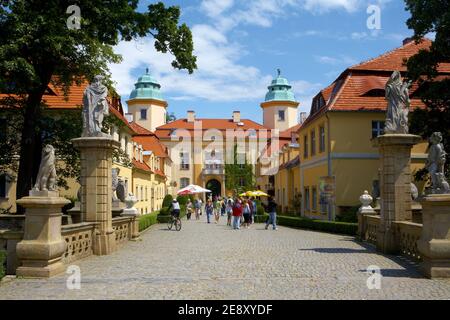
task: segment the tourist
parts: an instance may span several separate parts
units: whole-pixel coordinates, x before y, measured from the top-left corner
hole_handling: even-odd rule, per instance
[[[214,207],[211,199],[208,199],[206,204],[205,206],[205,210],[207,218],[207,222],[209,225],[210,221],[210,217],[213,213],[214,209]]]
[[[254,221],[255,210],[254,206],[255,202],[251,196],[248,200],[248,204],[250,209],[250,223],[251,225]]]
[[[240,223],[242,215],[242,203],[240,199],[238,199],[234,202],[233,211],[233,229],[238,230],[240,229]]]
[[[265,229],[267,230],[270,224],[274,225],[273,226],[273,230],[278,230],[277,226],[276,225],[276,214],[277,204],[272,197],[269,197],[267,206],[265,206],[266,212],[269,213],[269,218],[266,223]]]
[[[231,222],[233,211],[233,203],[231,199],[228,199],[227,202],[225,212],[226,210],[227,218],[227,226],[231,226]]]
[[[200,204],[199,199],[195,199],[194,203],[195,215],[196,220],[199,220],[200,212]]]
[[[202,213],[202,208],[203,210],[202,206],[203,208],[203,202],[201,198],[199,198],[198,202],[199,200],[199,214],[201,217]]]
[[[193,205],[190,199],[189,199],[186,205],[186,208],[187,220],[190,220],[193,209]]]
[[[227,201],[226,203],[226,198],[222,199],[221,200],[221,216],[224,216],[226,212],[226,207]]]
[[[221,208],[221,203],[219,198],[215,198],[214,205],[214,209],[215,221],[216,225],[219,221]]]
[[[177,199],[173,199],[173,201],[169,208],[170,211],[171,209],[171,214],[173,218],[179,218],[180,214],[180,205]]]
[[[249,203],[249,200],[245,199],[243,202],[243,212],[244,222],[243,227],[249,229],[250,225],[250,219],[251,211]]]

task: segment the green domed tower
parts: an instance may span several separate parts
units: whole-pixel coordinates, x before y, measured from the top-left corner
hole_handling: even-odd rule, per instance
[[[148,67],[145,74],[138,78],[138,80],[135,84],[135,89],[131,92],[128,102],[127,100],[128,112],[133,115],[133,121],[134,121],[141,126],[149,130],[153,131],[158,127],[166,123],[166,109],[168,105],[164,99],[161,90],[161,86],[149,73]]]
[[[289,129],[297,124],[297,113],[299,102],[296,101],[292,88],[287,79],[282,77],[280,69],[277,69],[278,74],[277,76],[268,87],[268,91],[265,97],[265,101],[261,105],[263,112],[263,125],[272,129],[278,129],[282,131]]]

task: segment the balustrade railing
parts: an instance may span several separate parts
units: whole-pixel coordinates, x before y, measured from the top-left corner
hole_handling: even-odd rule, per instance
[[[415,223],[404,221],[399,222],[394,222],[395,227],[396,225],[397,230],[396,230],[399,237],[400,243],[400,250],[401,254],[416,261],[421,261],[422,259],[418,250],[417,245],[417,241],[420,239],[422,230],[422,224]]]
[[[87,223],[82,223],[67,225],[62,226],[61,230],[62,238],[67,242],[67,247],[62,259],[65,264],[71,263],[72,262],[86,257],[92,255],[93,251],[92,244],[93,234],[95,227],[95,223]]]

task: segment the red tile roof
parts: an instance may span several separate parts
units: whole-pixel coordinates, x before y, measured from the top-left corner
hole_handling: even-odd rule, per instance
[[[134,132],[138,135],[153,135],[155,134],[151,131],[139,125],[135,122],[131,122],[129,123],[132,128],[133,128]]]
[[[320,92],[324,98],[325,104],[318,110],[312,110],[309,116],[306,120],[303,125],[306,126],[314,120],[328,111],[374,111],[385,112],[387,105],[384,95],[385,84],[394,70],[401,70],[405,75],[406,69],[404,61],[417,53],[430,47],[432,41],[425,39],[417,45],[414,41],[378,57],[351,67],[347,69],[329,86]],[[425,108],[423,102],[415,94],[418,89],[418,84],[414,83],[410,89],[411,103],[411,108]],[[441,63],[438,70],[441,74],[440,78],[446,77],[450,76],[450,63]]]
[[[153,172],[149,166],[144,162],[140,162],[134,159],[132,161],[133,167],[152,173],[154,173]]]
[[[215,129],[222,131],[225,131],[231,129],[237,130],[241,129],[245,131],[252,129],[257,130],[257,134],[259,133],[258,130],[262,129],[269,130],[266,127],[251,120],[247,119],[242,119],[241,122],[244,125],[239,125],[231,119],[196,119],[196,122],[201,122],[201,126],[202,130]],[[194,130],[194,122],[188,122],[187,119],[179,119],[156,128],[155,134],[160,138],[169,138],[173,130],[180,129],[184,129],[190,131]]]
[[[155,155],[156,156],[163,158],[168,157],[167,151],[166,148],[159,140],[155,135],[150,135],[146,136],[135,136],[133,137],[133,141],[137,142],[137,143],[142,145],[144,150],[147,151],[152,151]]]

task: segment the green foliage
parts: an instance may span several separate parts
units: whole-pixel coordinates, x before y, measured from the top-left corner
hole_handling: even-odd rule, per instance
[[[167,223],[171,217],[171,212],[168,207],[163,207],[159,212],[159,213],[157,216],[157,221],[160,223]],[[186,214],[186,205],[184,205],[180,204],[180,218],[184,217]]]
[[[138,221],[139,219],[139,231],[141,232],[143,231],[152,225],[158,223],[157,218],[159,211],[156,211],[149,214],[139,216]]]
[[[358,206],[348,207],[341,206],[340,208],[339,206],[340,212],[336,217],[336,221],[341,222],[345,222],[356,223],[358,222],[357,215],[359,208]]]
[[[254,172],[254,166],[247,162],[247,158],[243,159],[239,159],[237,149],[237,144],[235,144],[231,159],[227,156],[225,167],[225,173],[226,177],[225,181],[226,189],[229,190],[233,190],[235,194],[239,194],[246,191],[255,189],[255,182],[256,180]]]
[[[166,123],[172,122],[176,120],[177,119],[174,113],[172,111],[169,115],[169,113],[166,114]]]
[[[186,205],[189,199],[190,199],[189,195],[178,195],[177,198],[176,198],[180,205],[181,206]]]
[[[112,0],[107,2],[100,0],[81,0],[74,2],[81,8],[81,25],[79,29],[68,29],[67,24],[70,15],[65,12],[71,3],[59,0],[19,0],[15,1],[1,1],[0,10],[0,92],[15,94],[16,103],[12,105],[3,99],[0,104],[21,108],[17,115],[23,118],[15,123],[20,134],[14,137],[16,145],[1,150],[8,150],[10,155],[20,155],[17,183],[17,198],[25,196],[31,187],[31,182],[37,174],[42,145],[49,142],[42,141],[42,136],[47,134],[55,136],[56,141],[62,142],[54,148],[71,148],[68,138],[71,134],[61,136],[58,128],[65,128],[55,122],[47,132],[43,111],[46,107],[43,101],[43,96],[47,91],[49,84],[62,88],[65,95],[69,94],[69,89],[73,82],[80,84],[85,80],[91,80],[96,74],[104,75],[107,86],[113,91],[108,65],[121,62],[122,57],[114,52],[113,48],[121,41],[128,41],[149,35],[153,37],[156,50],[163,53],[171,53],[174,57],[172,67],[179,69],[185,69],[191,74],[196,67],[196,58],[193,54],[193,44],[191,31],[185,24],[179,25],[180,9],[175,6],[167,7],[161,2],[149,5],[147,11],[138,11],[138,1]],[[77,151],[73,150],[72,157],[68,157],[67,168],[61,169],[64,177],[68,169],[70,175],[79,171]],[[75,127],[81,122],[81,114],[76,112],[78,121],[65,123]],[[63,155],[71,155],[65,151],[57,151]],[[1,159],[0,163],[8,163],[6,159]]]
[[[2,250],[0,250],[0,280],[5,276],[6,270],[6,251]]]
[[[162,207],[169,207],[170,205],[173,201],[173,196],[171,194],[167,194],[164,198],[162,203]]]
[[[416,92],[420,97],[426,106],[426,110],[421,110],[417,109],[413,111],[411,117],[410,132],[420,135],[425,138],[430,137],[433,132],[440,131],[443,135],[443,143],[446,150],[450,150],[450,128],[448,125],[450,121],[450,79],[441,78],[437,80],[438,72],[437,67],[440,62],[450,62],[450,16],[448,8],[449,4],[448,1],[434,0],[405,0],[406,4],[406,9],[411,12],[411,16],[407,22],[408,27],[414,31],[414,39],[417,41],[423,37],[430,33],[435,33],[435,39],[432,43],[430,50],[422,50],[407,61],[408,79],[419,82],[420,87]],[[426,178],[426,170],[419,170],[414,177],[418,180],[422,180]],[[447,163],[446,169],[447,175],[449,175],[450,163]]]
[[[331,233],[351,235],[356,235],[357,229],[358,228],[357,223],[337,222],[333,221],[329,221],[315,220],[302,217],[297,217],[277,216],[277,223],[280,225],[297,228],[307,229],[327,232]]]

